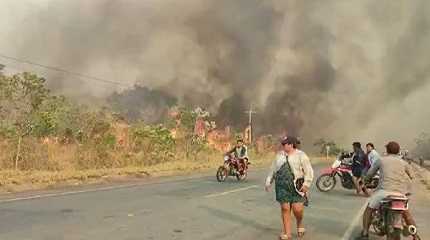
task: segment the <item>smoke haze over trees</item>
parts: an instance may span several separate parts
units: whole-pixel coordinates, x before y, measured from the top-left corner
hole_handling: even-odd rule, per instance
[[[5,0],[0,13],[3,32],[0,41],[0,53],[102,78],[121,83],[117,85],[94,81],[3,59],[0,63],[13,68],[43,73],[53,91],[80,99],[107,98],[114,92],[133,93],[160,93],[163,97],[152,100],[134,95],[128,99],[134,107],[147,103],[161,109],[171,103],[165,99],[175,99],[181,104],[204,107],[217,114],[220,122],[241,126],[247,119],[244,112],[252,102],[256,109],[256,131],[260,133],[275,133],[286,129],[295,134],[301,135],[306,143],[326,135],[343,143],[355,140],[382,142],[393,138],[412,144],[414,136],[429,130],[430,109],[426,105],[430,100],[429,90],[430,50],[430,2],[426,0],[407,1],[373,0],[353,1],[231,0],[148,0],[144,1],[74,0],[31,0],[21,1]],[[137,85],[136,91],[129,90]]]

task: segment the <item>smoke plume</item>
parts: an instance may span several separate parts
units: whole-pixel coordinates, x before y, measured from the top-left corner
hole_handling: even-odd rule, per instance
[[[5,34],[0,41],[0,52],[121,83],[116,85],[75,77],[63,73],[43,72],[50,80],[50,86],[58,92],[77,97],[91,96],[106,97],[116,91],[127,91],[135,85],[161,92],[167,97],[191,106],[201,106],[215,113],[221,123],[242,126],[247,119],[245,112],[251,104],[256,108],[255,129],[258,133],[279,133],[286,130],[291,134],[299,135],[309,144],[316,138],[327,137],[346,144],[353,140],[382,142],[392,138],[409,143],[422,131],[430,131],[430,127],[425,121],[430,115],[427,105],[430,99],[428,95],[430,63],[428,57],[430,50],[430,2],[426,0],[407,1],[373,0],[354,1],[268,0],[186,0],[148,0],[144,1],[80,0],[32,0],[20,1],[6,0],[7,7],[0,10],[1,24]],[[24,64],[3,62],[8,66],[36,71],[44,70]],[[164,100],[156,101],[157,108]]]

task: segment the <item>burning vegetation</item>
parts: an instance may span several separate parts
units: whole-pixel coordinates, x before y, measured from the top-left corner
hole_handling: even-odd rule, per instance
[[[396,139],[410,145],[418,133],[430,131],[428,123],[429,111],[423,111],[429,101],[430,76],[428,55],[430,36],[430,1],[401,2],[364,0],[352,2],[337,1],[241,0],[134,1],[125,3],[121,1],[38,1],[37,8],[29,7],[23,1],[5,0],[9,8],[0,17],[7,19],[0,22],[6,34],[1,40],[11,57],[1,56],[0,69],[16,68],[35,73],[1,74],[0,91],[0,131],[2,151],[0,165],[5,169],[80,169],[150,165],[186,158],[200,159],[214,150],[225,151],[238,135],[253,141],[256,150],[263,152],[271,149],[278,136],[287,134],[300,135],[306,148],[322,137],[347,145],[354,140],[365,139],[381,145],[388,139]],[[418,150],[423,152],[425,141],[418,141]],[[60,155],[69,156],[62,163],[56,162]],[[246,112],[252,112],[252,129]]]
[[[222,153],[228,150],[238,134],[242,134],[240,129],[233,131],[230,127],[222,128],[217,127],[210,113],[200,108],[191,109],[174,106],[165,109],[153,123],[146,118],[147,111],[129,115],[112,111],[118,106],[110,105],[100,108],[80,105],[66,98],[54,94],[46,88],[45,79],[29,73],[11,75],[0,74],[0,151],[0,169],[14,172],[1,174],[0,185],[13,185],[16,180],[12,177],[22,171],[43,171],[54,179],[40,179],[36,177],[32,181],[52,182],[72,179],[85,173],[94,175],[96,170],[105,174],[127,168],[131,174],[138,174],[143,171],[147,175],[150,168],[156,171],[157,166],[167,170],[187,171],[217,166],[222,159]],[[153,91],[141,89],[141,93],[153,95]],[[155,101],[156,104],[167,102]],[[66,174],[60,176],[56,173]]]

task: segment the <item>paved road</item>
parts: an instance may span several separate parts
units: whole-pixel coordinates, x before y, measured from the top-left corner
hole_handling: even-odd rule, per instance
[[[56,192],[46,196],[26,197],[16,200],[0,201],[0,240],[58,240],[62,239],[79,240],[139,240],[143,239],[170,240],[190,239],[213,240],[217,239],[230,240],[276,239],[280,231],[279,206],[275,203],[273,194],[266,193],[262,190],[265,171],[259,170],[251,173],[247,182],[239,183],[232,179],[222,184],[218,183],[213,176],[199,176],[192,178],[171,178],[153,181],[149,183],[126,186],[115,186],[96,191],[85,189],[80,192]],[[348,239],[348,233],[355,233],[359,230],[356,225],[362,207],[366,199],[355,196],[350,192],[339,188],[327,195],[313,190],[311,206],[306,210],[306,221],[308,232],[306,239]],[[421,225],[429,225],[429,206],[424,203],[416,204],[422,213],[419,219]]]

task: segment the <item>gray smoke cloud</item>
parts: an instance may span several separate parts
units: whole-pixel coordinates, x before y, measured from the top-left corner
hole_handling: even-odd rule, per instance
[[[135,84],[167,94],[184,104],[204,107],[218,114],[217,118],[224,124],[232,123],[239,126],[246,120],[245,110],[251,103],[257,109],[255,130],[259,133],[279,133],[285,130],[303,137],[306,144],[320,137],[328,137],[344,144],[355,140],[382,142],[388,139],[397,139],[409,143],[422,131],[430,130],[425,120],[430,114],[425,105],[430,99],[425,92],[429,90],[430,16],[430,3],[425,0],[407,1],[371,0],[355,1],[231,0],[172,0],[120,1],[98,0],[91,1],[41,0],[7,1],[7,7],[0,10],[1,22],[4,36],[0,41],[3,53],[84,73],[119,82],[124,85],[117,86],[59,73],[46,72],[52,88],[67,95],[78,97],[89,96],[105,97],[116,91],[122,91]],[[19,64],[14,67],[27,69],[32,66]]]

